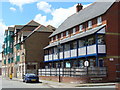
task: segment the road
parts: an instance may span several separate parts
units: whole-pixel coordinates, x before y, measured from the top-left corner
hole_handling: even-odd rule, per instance
[[[2,81],[0,84],[0,89],[3,88],[82,88],[80,89],[85,88],[89,88],[91,90],[90,88],[102,88],[100,89],[105,88],[106,88],[110,90],[115,90],[115,85],[111,86],[101,86],[87,87],[78,87],[80,86],[76,87],[78,86],[73,86],[68,84],[60,83],[54,83],[56,82],[51,83],[48,81],[45,82],[45,81],[42,83],[23,83],[22,81],[10,80],[5,78],[1,79],[0,77],[0,81]],[[97,89],[92,89],[95,90]]]
[[[4,78],[2,80],[2,88],[52,88],[50,86],[44,83],[24,83],[21,81],[15,81]],[[1,81],[1,80],[0,79],[0,81]]]

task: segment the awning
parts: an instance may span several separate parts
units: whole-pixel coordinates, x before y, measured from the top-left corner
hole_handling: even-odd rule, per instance
[[[86,36],[91,35],[99,31],[104,27],[107,25],[105,24],[100,26],[99,26],[95,28],[88,30],[85,32],[80,33],[73,36],[67,38],[59,41],[60,45],[61,44],[71,41],[81,38]],[[58,42],[53,42],[55,43],[52,43],[45,47],[44,49],[51,48],[49,47],[57,46]]]

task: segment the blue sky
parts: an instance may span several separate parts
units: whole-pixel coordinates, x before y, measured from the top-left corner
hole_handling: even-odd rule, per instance
[[[0,27],[1,25],[0,30],[0,53],[2,50],[2,46],[4,37],[4,33],[5,29],[7,29],[8,26],[21,25],[27,24],[29,21],[34,20],[40,23],[41,24],[45,25],[45,26],[50,24],[51,25],[55,26],[53,27],[58,27],[65,19],[76,12],[76,4],[79,2],[50,2],[34,0],[10,0],[6,2],[0,2],[0,14],[1,12],[0,19]],[[78,3],[82,3],[84,7],[86,7],[92,3],[90,2],[80,2]]]
[[[40,3],[38,2],[36,2],[28,4],[22,6],[22,10],[20,10],[19,6],[11,4],[10,2],[2,2],[2,18],[4,22],[7,26],[11,25],[20,24],[25,24],[31,20],[34,19],[37,14],[40,14],[44,16],[47,16],[47,20],[49,20],[53,18],[51,14],[52,13],[47,13],[42,10],[39,10],[37,6],[37,3]],[[76,4],[78,3],[76,2],[48,2],[52,9],[57,9],[62,8],[66,9],[72,7]],[[82,2],[82,4],[89,4],[89,2]],[[10,9],[11,8],[13,9]]]

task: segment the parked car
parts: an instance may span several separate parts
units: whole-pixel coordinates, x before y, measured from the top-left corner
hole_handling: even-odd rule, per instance
[[[30,73],[29,74],[25,74],[23,77],[23,82],[27,82],[25,83],[32,82],[39,82],[39,77],[37,75]]]

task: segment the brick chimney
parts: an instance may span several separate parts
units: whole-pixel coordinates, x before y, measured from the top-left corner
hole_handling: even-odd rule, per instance
[[[77,7],[76,5],[76,12],[80,12],[78,11],[82,10],[83,7],[81,3],[78,3]]]

